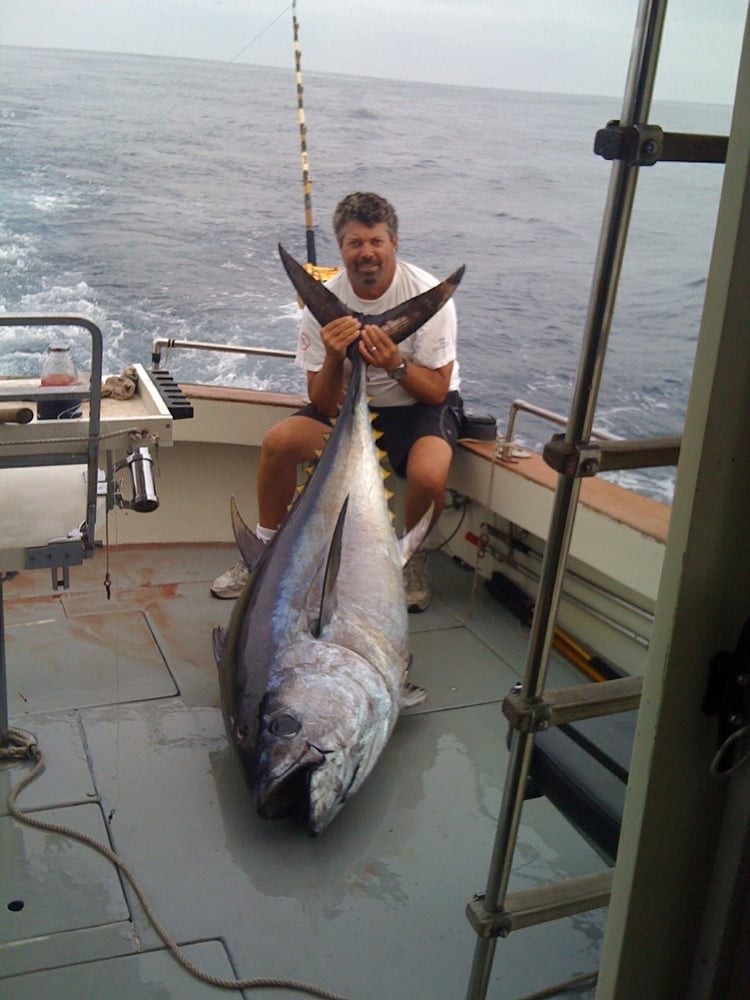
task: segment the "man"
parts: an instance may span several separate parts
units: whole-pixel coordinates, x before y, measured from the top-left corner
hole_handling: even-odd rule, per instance
[[[303,314],[296,361],[306,372],[310,404],[272,428],[263,439],[257,483],[259,519],[256,535],[269,542],[282,521],[295,492],[298,464],[310,462],[321,448],[342,399],[347,379],[346,348],[359,337],[359,353],[368,362],[367,379],[372,408],[378,413],[373,426],[384,433],[378,444],[386,451],[395,473],[406,479],[405,526],[408,532],[433,503],[433,526],[443,508],[446,483],[461,416],[460,382],[456,352],[456,311],[451,300],[429,321],[397,346],[377,325],[363,325],[353,316],[339,317],[321,328],[306,308]],[[356,192],[345,197],[334,211],[333,225],[344,267],[326,286],[346,305],[359,313],[379,315],[437,284],[434,276],[397,258],[398,220],[392,205],[377,194]],[[409,611],[423,611],[430,603],[425,551],[418,551],[403,571]],[[238,597],[248,576],[242,561],[214,581],[210,592],[220,598]]]

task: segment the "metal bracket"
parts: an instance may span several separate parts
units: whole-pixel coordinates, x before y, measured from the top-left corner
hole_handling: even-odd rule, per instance
[[[552,715],[550,706],[547,702],[540,700],[532,700],[522,696],[522,684],[516,683],[503,701],[502,710],[511,727],[520,732],[539,732],[547,730],[550,726]]]
[[[617,470],[650,468],[676,465],[679,459],[681,440],[679,436],[643,439],[572,443],[566,442],[563,434],[557,434],[544,446],[543,457],[546,464],[562,475],[569,477],[590,477],[602,472]]]
[[[619,120],[610,120],[605,128],[597,131],[594,144],[594,153],[608,160],[622,160],[628,166],[653,166],[660,158],[662,152],[664,133],[659,126],[636,124],[629,126],[621,126]]]
[[[69,589],[69,567],[82,564],[84,555],[82,536],[52,541],[46,545],[29,547],[25,548],[25,569],[49,568],[51,572],[52,589],[57,590],[60,586],[64,589]],[[58,575],[58,570],[62,570],[62,576]]]
[[[728,136],[665,132],[658,126],[639,124],[621,126],[619,120],[614,120],[595,134],[594,153],[608,160],[620,159],[630,166],[650,166],[658,162],[725,163],[728,146]]]
[[[579,478],[595,476],[601,467],[601,446],[590,442],[577,444],[565,442],[565,434],[556,434],[543,447],[543,458],[546,464],[563,476]]]
[[[493,939],[499,937],[506,938],[512,930],[512,915],[507,910],[491,911],[487,908],[485,894],[481,893],[474,896],[472,900],[466,906],[466,916],[478,937],[484,939]]]

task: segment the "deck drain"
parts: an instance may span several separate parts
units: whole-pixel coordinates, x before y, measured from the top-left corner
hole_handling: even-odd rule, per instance
[[[13,912],[20,912],[25,907],[24,901],[20,900],[11,900],[7,905],[7,909]]]

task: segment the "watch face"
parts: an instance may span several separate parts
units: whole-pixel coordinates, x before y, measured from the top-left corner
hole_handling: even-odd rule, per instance
[[[406,372],[407,367],[407,363],[404,361],[394,368],[390,374],[392,378],[398,381],[403,378]]]

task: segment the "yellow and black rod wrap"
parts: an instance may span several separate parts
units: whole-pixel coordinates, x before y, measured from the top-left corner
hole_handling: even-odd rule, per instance
[[[317,265],[315,242],[315,238],[312,215],[312,183],[310,175],[308,151],[307,146],[307,131],[304,108],[302,79],[301,74],[301,52],[299,40],[299,27],[296,15],[296,0],[293,0],[292,8],[293,14],[293,27],[295,62],[295,71],[302,171],[306,235],[306,243],[308,264]]]

